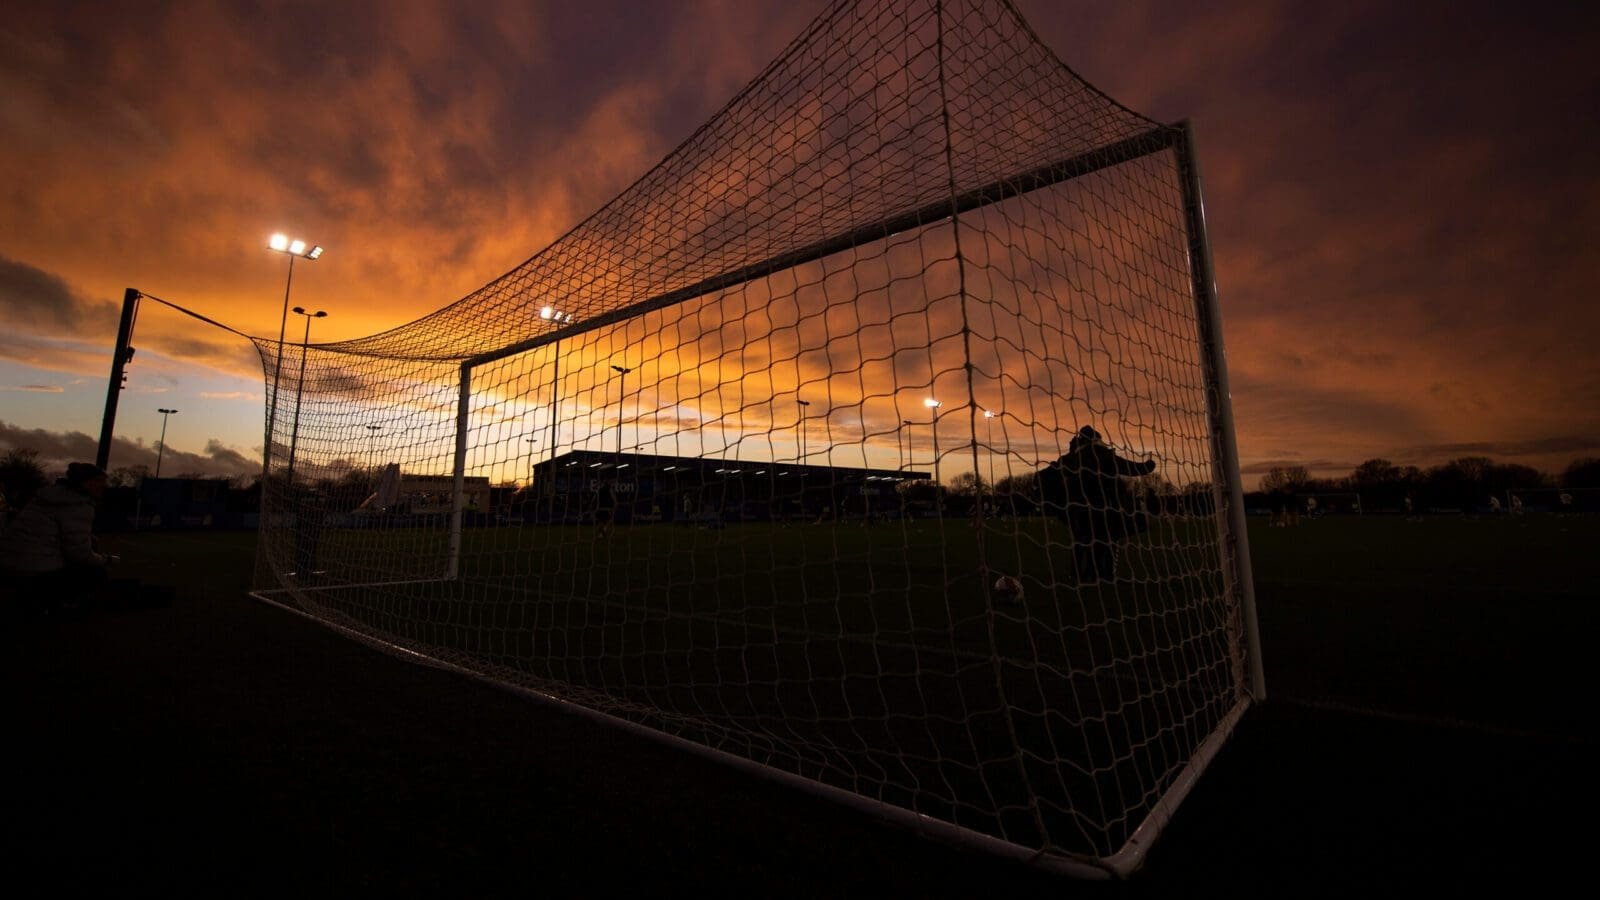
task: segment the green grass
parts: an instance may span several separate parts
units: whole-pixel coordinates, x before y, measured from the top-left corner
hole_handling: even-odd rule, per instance
[[[396,568],[427,576],[441,570],[444,535],[411,531],[330,531],[321,536],[319,589],[277,598],[336,624],[663,731],[1021,843],[1102,855],[1118,848],[1140,817],[1082,822],[1080,809],[1146,809],[1232,704],[1228,623],[1215,556],[1201,523],[1162,523],[1124,552],[1117,584],[1080,586],[1056,526],[1038,521],[996,523],[980,535],[968,522],[820,526],[624,527],[608,538],[576,526],[475,529],[464,536],[462,577],[357,589],[339,585],[392,578]],[[1269,695],[1402,716],[1556,735],[1587,735],[1584,649],[1597,624],[1593,589],[1600,566],[1589,553],[1600,523],[1590,518],[1405,519],[1323,518],[1289,529],[1254,528],[1251,540]],[[254,543],[251,534],[125,535],[118,539],[131,574],[184,587],[243,591]],[[996,606],[985,589],[995,570],[1022,574],[1028,593],[1022,605]],[[1030,794],[1009,795],[1019,764],[1044,811],[1030,810]]]
[[[1585,694],[1593,676],[1587,660],[1600,617],[1600,517],[1531,516],[1522,518],[1441,518],[1412,522],[1396,517],[1321,519],[1293,529],[1252,528],[1251,541],[1269,694],[1290,698],[1323,700],[1406,715],[1455,719],[1492,727],[1569,736],[1594,735]]]
[[[1600,517],[1431,518],[1418,522],[1378,516],[1318,519],[1291,529],[1273,529],[1253,519],[1250,536],[1270,695],[1351,704],[1400,714],[1460,719],[1494,726],[1566,734],[1590,734],[1580,693],[1591,677],[1585,668],[1587,643],[1600,625]],[[820,586],[784,576],[784,563],[774,561],[767,525],[715,531],[666,527],[634,528],[644,539],[597,545],[588,529],[569,529],[544,545],[556,579],[574,592],[580,572],[594,571],[602,592],[627,592],[641,577],[660,578],[639,560],[677,553],[695,573],[716,573],[714,581],[740,585],[740,596],[771,597],[775,591],[874,587],[845,571]],[[128,574],[181,588],[243,593],[250,588],[256,541],[254,533],[113,534],[106,540]],[[878,571],[879,590],[897,595],[889,610],[905,609],[904,600],[971,565],[971,556],[927,559],[936,546],[908,566]],[[861,558],[874,539],[872,529],[796,527],[785,531],[800,559]],[[513,566],[529,536],[525,528],[468,531],[467,556],[486,568]],[[918,537],[935,543],[940,529],[935,523],[920,523]],[[443,546],[441,536],[412,535],[410,540]],[[745,607],[752,616],[778,606],[770,602]],[[428,559],[415,543],[405,550],[411,560]],[[693,587],[674,586],[668,577],[667,590],[697,595]],[[1041,591],[1036,577],[1028,583],[1030,600]],[[880,624],[887,631],[905,630],[908,623]]]

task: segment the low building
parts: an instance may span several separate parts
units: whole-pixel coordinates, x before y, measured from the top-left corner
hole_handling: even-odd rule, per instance
[[[534,466],[531,488],[516,496],[516,512],[524,520],[584,522],[610,514],[619,522],[667,521],[698,522],[756,521],[900,515],[900,492],[905,482],[929,480],[928,473],[875,469],[575,450]]]

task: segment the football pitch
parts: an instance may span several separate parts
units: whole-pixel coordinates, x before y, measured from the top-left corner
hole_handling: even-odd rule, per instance
[[[1321,518],[1287,529],[1270,528],[1264,519],[1251,519],[1250,539],[1269,697],[1353,706],[1398,715],[1454,719],[1490,727],[1571,736],[1592,735],[1586,692],[1591,679],[1587,652],[1600,621],[1600,516],[1530,516],[1518,518],[1428,517],[1416,522],[1389,516]],[[214,596],[242,596],[249,591],[257,537],[254,532],[109,534],[107,544],[122,556],[125,574]],[[477,538],[494,543],[512,540],[511,529],[478,531]],[[829,542],[833,534],[797,527],[806,541]],[[632,579],[628,572],[596,571],[595,578]]]
[[[1083,629],[1086,620],[1116,618],[1092,589],[1075,605],[1060,603],[1027,568],[1062,564],[1044,555],[1021,560],[1027,591],[1022,603],[985,616],[970,524],[919,522],[920,532],[893,526],[791,526],[777,542],[767,524],[710,529],[634,525],[600,541],[589,528],[541,534],[536,527],[469,530],[460,583],[425,582],[363,600],[361,592],[315,591],[322,607],[310,611],[360,633],[397,635],[445,660],[848,789],[875,784],[874,795],[984,831],[1026,839],[1027,822],[998,820],[915,789],[932,775],[999,784],[984,767],[1003,756],[999,720],[984,714],[952,719],[949,709],[993,709],[997,684],[1024,726],[1034,721],[1063,757],[1111,755],[1124,762],[1059,786],[1064,796],[1090,791],[1148,792],[1152,761],[1126,756],[1137,735],[1114,747],[1081,745],[1084,732],[1026,714],[1048,704],[1019,672],[995,672],[965,636],[989,633],[1002,655],[1023,648],[1048,665],[1051,654],[1134,654],[1152,677],[1141,685],[1135,666],[1100,670],[1107,682],[1079,684],[1075,695],[1148,705],[1172,699],[1144,689],[1194,648],[1138,655],[1166,623],[1163,615],[1133,615],[1111,628]],[[1270,699],[1505,733],[1588,739],[1586,647],[1597,624],[1597,517],[1429,518],[1369,517],[1319,518],[1285,530],[1252,521],[1251,543]],[[253,533],[115,535],[127,573],[212,597],[245,594],[255,549]],[[1131,550],[1123,562],[1150,586],[1203,596],[1214,587],[1204,558],[1187,569]],[[862,560],[897,541],[916,548],[896,580]],[[379,539],[412,541],[409,558],[428,560],[427,536],[412,534]],[[1074,851],[1093,851],[1124,836],[1116,832],[1088,835]],[[327,534],[330,550],[343,541],[370,547],[374,534]],[[838,559],[826,576],[792,560]],[[1105,711],[1080,700],[1076,715],[1090,721]],[[947,586],[951,604],[917,600]],[[880,734],[863,731],[862,720],[881,721]],[[683,571],[651,569],[665,559]],[[1172,614],[1204,617],[1203,607]]]

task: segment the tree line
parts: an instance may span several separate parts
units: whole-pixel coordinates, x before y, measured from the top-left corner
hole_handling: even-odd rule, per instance
[[[1433,508],[1476,509],[1488,507],[1491,496],[1502,500],[1520,491],[1600,490],[1600,458],[1576,459],[1557,475],[1519,464],[1498,462],[1488,457],[1467,456],[1430,467],[1401,466],[1381,457],[1367,460],[1343,477],[1313,477],[1305,466],[1273,466],[1260,480],[1258,490],[1246,493],[1246,508],[1272,508],[1306,495],[1351,493],[1358,495],[1364,511],[1402,510],[1408,497],[1417,511]],[[1034,472],[1001,477],[993,484],[973,473],[965,471],[938,490],[927,481],[906,482],[900,487],[904,501],[939,503],[953,516],[967,513],[982,500],[995,512],[1013,515],[1040,515]],[[1133,480],[1133,492],[1154,512],[1205,514],[1212,508],[1212,486],[1208,481],[1176,486],[1157,474]],[[32,449],[13,448],[0,455],[0,505],[19,508],[49,477]],[[316,480],[316,489],[326,494],[353,497],[357,503],[375,489],[375,473],[358,469]],[[111,487],[130,489],[149,473],[139,466],[111,470],[108,480]],[[230,487],[249,496],[260,496],[260,474],[235,477]],[[173,477],[200,477],[180,472]]]
[[[1488,457],[1468,456],[1426,468],[1399,465],[1382,458],[1368,459],[1344,477],[1315,478],[1302,466],[1273,467],[1261,478],[1259,489],[1247,497],[1247,507],[1255,503],[1273,504],[1289,496],[1343,493],[1358,494],[1365,511],[1401,510],[1409,497],[1417,511],[1433,508],[1478,509],[1489,507],[1491,497],[1506,503],[1508,496],[1521,492],[1600,489],[1600,458],[1575,459],[1559,474],[1544,472],[1525,465],[1498,462]]]

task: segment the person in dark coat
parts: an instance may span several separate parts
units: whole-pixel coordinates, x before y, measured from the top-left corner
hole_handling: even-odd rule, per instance
[[[1137,461],[1123,458],[1101,440],[1099,433],[1085,425],[1071,440],[1067,453],[1045,467],[1037,476],[1046,515],[1054,515],[1067,523],[1072,531],[1074,560],[1081,583],[1092,583],[1115,577],[1117,547],[1125,538],[1148,529],[1147,513],[1138,508],[1127,479],[1150,474],[1156,468],[1153,460]]]

